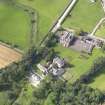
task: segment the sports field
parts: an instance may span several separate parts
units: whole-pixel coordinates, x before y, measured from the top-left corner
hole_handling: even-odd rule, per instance
[[[96,1],[95,3],[91,3],[91,0],[78,0],[78,1],[71,13],[67,18],[64,23],[63,26],[64,27],[70,28],[78,30],[82,30],[86,32],[91,32],[96,25],[99,20],[104,16],[104,12],[100,2],[100,0],[96,0]]]
[[[0,68],[5,68],[3,67],[7,66],[13,62],[15,62],[21,60],[22,56],[22,54],[12,49],[1,44],[0,45]]]
[[[38,15],[38,22],[37,20],[38,24],[38,33],[36,38],[37,38],[38,43],[40,42],[47,33],[50,28],[51,28],[53,24],[63,11],[64,9],[70,1],[71,0],[16,0],[18,1],[23,4],[24,4],[33,8],[37,11]]]

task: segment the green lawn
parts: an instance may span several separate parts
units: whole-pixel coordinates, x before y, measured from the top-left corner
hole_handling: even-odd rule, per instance
[[[99,72],[99,76],[98,74],[94,79],[89,85],[90,86],[94,88],[101,89],[99,90],[105,91],[105,70],[103,70],[100,74]]]
[[[13,45],[17,45],[22,49],[26,49],[28,47],[29,43],[30,27],[30,25],[29,16],[23,11],[14,7],[13,6],[8,4],[4,2],[0,2],[0,40],[4,41],[5,42],[12,43]]]
[[[100,2],[100,0],[97,0],[97,2],[93,3],[90,2],[90,0],[78,0],[78,1],[71,13],[71,16],[68,16],[63,25],[63,27],[72,28],[78,30],[83,30],[87,32],[91,32],[96,25],[99,20],[104,16],[104,12]]]
[[[72,50],[68,48],[65,48],[60,45],[59,45],[55,47],[55,51],[58,52],[59,55],[64,58],[68,60],[67,61],[72,65],[72,67],[68,69],[66,73],[64,74],[64,78],[65,78],[71,82],[72,83],[77,79],[83,74],[87,72],[92,64],[93,64],[93,62],[97,57],[104,56],[104,54],[99,50],[101,49],[94,49],[93,54],[92,52],[92,56],[91,54],[90,56],[86,54],[82,54],[78,52]]]
[[[95,35],[100,37],[105,38],[105,22],[103,26],[102,24],[100,27],[95,34]]]
[[[16,0],[19,1],[21,3],[22,3],[35,9],[36,9],[36,12],[37,10],[39,16],[38,19],[38,33],[37,38],[36,36],[38,42],[41,41],[51,27],[56,20],[58,16],[59,17],[62,12],[67,5],[70,1],[71,0]]]

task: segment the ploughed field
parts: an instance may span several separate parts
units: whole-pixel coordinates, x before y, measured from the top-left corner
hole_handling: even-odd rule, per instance
[[[17,51],[10,48],[1,44],[0,45],[0,69],[5,67],[14,62],[16,62],[20,60],[21,60],[22,56],[22,54]]]

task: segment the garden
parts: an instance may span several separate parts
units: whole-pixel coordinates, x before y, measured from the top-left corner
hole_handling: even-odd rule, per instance
[[[89,55],[85,53],[83,53],[77,52],[69,48],[65,48],[60,45],[56,45],[58,46],[55,46],[54,50],[55,48],[55,50],[59,55],[60,56],[67,60],[68,62],[71,66],[72,67],[68,68],[66,72],[63,76],[66,80],[70,80],[68,81],[72,83],[75,82],[78,78],[79,80],[80,76],[88,72],[91,66],[95,60],[97,58],[103,56],[105,56],[103,52],[99,49],[94,49],[91,55]]]

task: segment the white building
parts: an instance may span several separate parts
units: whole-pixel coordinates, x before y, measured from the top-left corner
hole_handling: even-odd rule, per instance
[[[69,47],[70,43],[72,42],[74,37],[74,33],[73,32],[63,31],[61,36],[60,37],[60,44],[61,44],[65,47]]]
[[[40,82],[42,79],[38,74],[32,73],[31,74],[29,78],[29,82],[34,86],[37,87],[40,83]]]
[[[57,57],[53,59],[53,64],[55,64],[59,67],[57,68],[61,68],[64,67],[65,63],[64,59],[62,59],[58,57]]]
[[[59,76],[63,74],[65,72],[63,68],[59,68],[55,69],[57,68],[52,68],[52,70],[51,71],[54,76]]]

